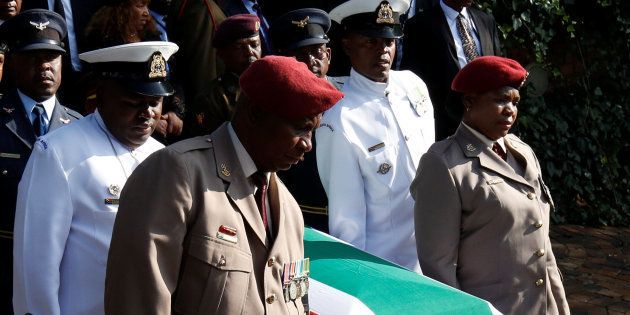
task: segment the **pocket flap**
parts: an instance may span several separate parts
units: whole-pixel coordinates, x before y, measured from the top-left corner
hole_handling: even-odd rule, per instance
[[[252,258],[251,254],[245,252],[240,249],[220,243],[218,240],[215,240],[208,236],[192,236],[188,253],[192,256],[220,270],[233,271],[240,271],[250,273],[252,269]]]

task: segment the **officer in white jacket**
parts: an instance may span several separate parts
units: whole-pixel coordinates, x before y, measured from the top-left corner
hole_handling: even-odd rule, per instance
[[[106,48],[81,54],[80,58],[88,63],[94,73],[101,78],[97,93],[99,104],[96,112],[65,128],[60,128],[38,139],[19,185],[15,225],[13,302],[15,314],[103,314],[105,270],[112,231],[118,207],[119,194],[133,170],[148,156],[164,146],[151,137],[161,114],[163,97],[172,94],[173,90],[166,80],[166,60],[178,49],[176,44],[165,42],[145,42]]]
[[[318,170],[329,201],[329,226],[331,234],[360,248],[416,272],[421,273],[415,246],[413,203],[409,190],[421,156],[434,141],[434,128],[433,109],[426,86],[420,78],[408,71],[390,71],[394,59],[395,41],[402,33],[398,15],[409,8],[409,0],[350,0],[330,11],[331,18],[341,24],[344,31],[342,45],[352,64],[350,78],[342,90],[347,95],[325,114],[316,133]]]

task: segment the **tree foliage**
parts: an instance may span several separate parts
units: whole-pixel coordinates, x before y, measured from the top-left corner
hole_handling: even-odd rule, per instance
[[[558,222],[592,225],[630,226],[630,122],[630,104],[627,96],[630,91],[630,2],[618,0],[565,1],[515,0],[486,0],[479,3],[480,7],[493,14],[503,35],[504,55],[518,60],[524,65],[535,63],[542,65],[549,75],[549,88],[543,96],[533,96],[532,86],[527,87],[519,109],[518,134],[535,149],[543,168],[544,177],[551,188],[557,208],[552,217]]]

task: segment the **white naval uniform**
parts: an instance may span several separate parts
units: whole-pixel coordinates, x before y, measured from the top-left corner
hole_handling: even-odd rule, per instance
[[[415,176],[420,158],[435,140],[433,109],[426,86],[422,80],[410,71],[389,71],[389,83],[379,83],[368,79],[352,69],[350,77],[342,89],[346,96],[323,115],[321,124],[316,133],[316,152],[318,169],[323,186],[327,193],[329,202],[329,224],[330,234],[352,244],[361,249],[420,273],[421,271],[416,251],[414,224],[414,202],[410,194],[409,187]]]
[[[103,314],[105,272],[108,252],[114,221],[118,208],[118,204],[106,204],[105,198],[119,198],[110,192],[110,185],[117,185],[121,191],[127,178],[139,163],[155,151],[164,147],[151,137],[141,146],[131,152],[115,139],[107,130],[100,115],[96,112],[68,126],[54,131],[38,139],[19,185],[15,219],[13,304],[16,315],[28,313],[54,315],[93,314]]]

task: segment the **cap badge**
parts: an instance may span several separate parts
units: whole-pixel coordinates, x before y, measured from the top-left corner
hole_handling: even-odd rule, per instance
[[[157,52],[152,55],[151,59],[149,77],[150,79],[159,78],[165,78],[166,76],[166,62],[161,53]]]
[[[392,166],[390,164],[386,163],[382,163],[379,167],[379,168],[377,172],[383,175],[389,172]]]
[[[260,28],[260,23],[261,22],[257,21],[255,23],[255,31],[258,32]]]
[[[309,16],[306,16],[304,19],[296,21],[292,21],[292,25],[293,24],[300,28],[304,28],[309,20]]]
[[[47,27],[50,23],[49,21],[36,23],[36,22],[29,21],[31,25],[35,27],[37,29],[41,31],[42,30],[46,29]]]
[[[384,1],[380,5],[379,12],[378,10],[376,22],[378,24],[394,24],[395,22],[393,16],[393,11],[390,4],[389,3]]]
[[[3,107],[3,111],[8,114],[11,114],[14,110],[14,108],[9,108]]]

